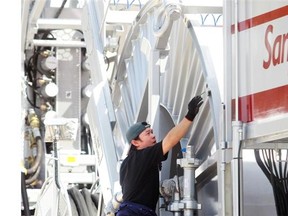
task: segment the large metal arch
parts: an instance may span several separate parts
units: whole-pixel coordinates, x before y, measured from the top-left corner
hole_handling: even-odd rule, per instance
[[[200,46],[197,41],[197,37],[193,29],[192,23],[183,14],[180,19],[174,22],[172,28],[167,53],[168,51],[167,62],[165,72],[161,74],[160,83],[160,90],[161,104],[166,107],[175,123],[185,115],[187,105],[189,101],[193,96],[205,92],[205,103],[202,110],[199,114],[199,117],[195,121],[196,126],[192,129],[188,136],[193,138],[193,134],[204,134],[202,138],[197,140],[192,138],[187,142],[194,143],[198,143],[196,148],[202,160],[208,157],[203,155],[207,152],[207,148],[203,150],[203,146],[212,148],[215,143],[217,149],[219,148],[218,141],[218,135],[220,116],[221,102],[219,90],[216,83],[213,68],[207,68],[207,61],[210,59],[205,59]],[[114,76],[112,92],[113,101],[117,99],[117,108],[123,100],[122,98],[127,97],[127,92],[121,92],[126,85],[125,80],[130,79],[129,83],[146,82],[142,80],[137,80],[139,74],[143,73],[148,74],[147,71],[151,66],[145,66],[145,72],[141,71],[143,68],[138,67],[137,75],[132,79],[127,77],[127,68],[131,62],[135,65],[152,64],[148,61],[143,62],[140,58],[135,57],[138,49],[146,55],[152,52],[155,39],[153,32],[153,21],[157,13],[156,9],[160,7],[159,1],[150,1],[152,2],[140,11],[134,24],[131,28],[118,63],[118,69]],[[181,59],[176,56],[180,53],[187,57]],[[134,103],[132,99],[127,99],[125,103]],[[185,40],[179,40],[178,35],[185,37]],[[187,89],[192,85],[192,89],[189,93]],[[143,51],[143,46],[149,47]],[[123,112],[128,115],[129,110]],[[134,122],[138,117],[134,116]],[[181,75],[177,70],[182,71]],[[141,95],[144,95],[144,88]],[[204,127],[207,133],[204,132]],[[147,81],[149,83],[149,76]]]
[[[124,45],[123,51],[119,60],[117,70],[114,75],[112,89],[112,98],[113,103],[117,103],[116,122],[116,128],[121,128],[122,132],[115,135],[115,139],[125,140],[125,133],[129,125],[139,120],[143,120],[148,117],[150,92],[149,89],[149,83],[152,76],[159,73],[159,103],[157,109],[160,117],[154,123],[154,127],[159,131],[155,131],[158,139],[162,139],[170,128],[176,124],[186,115],[188,103],[193,96],[202,94],[204,102],[199,113],[195,119],[192,128],[181,141],[181,148],[187,145],[193,145],[195,150],[195,155],[204,164],[206,160],[211,165],[202,167],[201,178],[207,178],[206,183],[210,182],[209,180],[214,179],[214,182],[218,182],[217,165],[218,156],[214,155],[219,148],[219,131],[221,116],[221,109],[222,103],[214,69],[209,57],[209,50],[199,44],[198,39],[191,20],[189,20],[185,14],[181,14],[178,20],[174,21],[169,34],[169,39],[165,50],[156,50],[154,41],[161,40],[154,35],[154,20],[157,19],[157,8],[162,7],[157,1],[153,1],[154,5],[145,9],[146,13],[140,11],[135,22],[131,28]],[[170,152],[170,157],[165,163],[162,170],[162,179],[171,178],[175,171],[176,156],[180,150],[180,145],[175,151]],[[197,189],[201,190],[201,197],[204,197],[208,186],[202,185]],[[143,82],[147,84],[138,93],[130,86],[143,86]],[[133,106],[136,102],[137,112],[130,112],[126,107]],[[213,187],[215,191],[213,193],[216,197],[213,198],[218,201],[219,187]],[[150,60],[155,52],[159,52],[159,59]],[[141,99],[134,100],[131,96],[135,94],[142,95]],[[146,58],[141,58],[139,53],[145,54]],[[131,65],[133,65],[133,74],[131,77]],[[216,207],[212,206],[211,210],[213,213]],[[154,68],[156,73],[148,71]],[[122,114],[120,119],[117,112]],[[152,64],[158,64],[162,66],[156,66]],[[199,202],[205,202],[208,200],[202,200]],[[123,156],[127,155],[124,150]],[[138,118],[142,112],[141,119]],[[208,206],[212,203],[206,203]],[[143,117],[143,112],[146,113]]]

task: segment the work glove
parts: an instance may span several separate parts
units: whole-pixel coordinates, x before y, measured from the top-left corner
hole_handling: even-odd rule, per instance
[[[189,102],[188,107],[188,111],[185,117],[189,120],[192,121],[193,121],[198,112],[200,107],[203,103],[203,100],[201,96],[196,96]]]

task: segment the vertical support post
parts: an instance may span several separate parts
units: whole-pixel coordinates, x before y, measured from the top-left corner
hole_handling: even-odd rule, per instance
[[[220,186],[221,192],[220,190],[221,208],[221,215],[224,216],[225,216],[226,210],[226,195],[225,191],[226,181],[226,174],[225,176],[226,168],[226,156],[227,144],[225,138],[226,140],[225,125],[225,114],[226,116],[225,110],[225,106],[226,105],[222,104],[222,125],[221,144],[221,152],[220,175],[220,179],[219,177],[220,182]]]
[[[242,129],[242,122],[238,121],[233,121],[235,122],[232,122],[233,131],[232,150],[232,157],[233,155],[232,164],[232,177],[233,197],[233,216],[242,216],[243,214],[243,184],[242,186],[243,180],[243,165],[241,149]]]

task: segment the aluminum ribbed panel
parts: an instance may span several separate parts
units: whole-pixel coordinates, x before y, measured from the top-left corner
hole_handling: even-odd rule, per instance
[[[195,146],[196,157],[204,161],[209,159],[219,146],[216,133],[219,125],[220,111],[221,101],[220,100],[219,91],[213,70],[207,70],[204,59],[194,31],[192,27],[188,28],[186,23],[184,17],[174,22],[171,31],[170,37],[166,50],[160,50],[155,49],[154,23],[157,18],[157,5],[155,0],[155,4],[153,9],[144,8],[150,13],[140,13],[138,23],[136,22],[127,35],[126,43],[123,50],[118,66],[112,91],[113,102],[116,106],[115,113],[117,118],[114,134],[116,140],[120,140],[125,142],[125,134],[129,126],[134,122],[144,120],[149,120],[153,122],[153,127],[159,141],[171,127],[179,122],[186,115],[188,102],[196,95],[203,93],[204,103],[191,129],[185,138],[181,142],[182,147],[188,144]],[[162,178],[168,177],[173,174],[172,167],[173,160],[168,158],[169,168],[165,163],[162,173]],[[151,97],[157,98],[157,88],[159,90],[159,104],[151,102]],[[151,110],[157,110],[155,119],[151,119]],[[151,84],[155,79],[160,81],[158,87]],[[213,187],[213,192],[217,193],[217,188]],[[175,156],[177,151],[170,153]],[[209,205],[217,206],[215,202]],[[217,172],[215,166],[213,172]],[[155,86],[156,92],[152,91]],[[122,134],[118,132],[121,130]]]
[[[158,61],[166,64],[160,74],[160,103],[169,113],[176,125],[182,117],[183,118],[187,111],[187,105],[191,98],[204,92],[204,103],[198,116],[195,120],[194,126],[187,135],[188,143],[195,145],[199,157],[203,159],[211,154],[210,150],[215,149],[216,142],[214,138],[219,123],[214,122],[219,120],[219,113],[217,113],[218,117],[213,117],[215,110],[219,112],[219,106],[216,110],[213,106],[212,99],[208,97],[208,92],[213,92],[217,99],[220,99],[218,88],[210,89],[208,84],[217,80],[209,81],[205,80],[210,72],[206,70],[197,40],[193,34],[192,28],[188,29],[182,18],[174,23],[166,53],[169,53],[166,60],[160,59],[150,59],[153,51],[155,38],[153,28],[157,13],[151,13],[156,10],[155,8],[149,13],[145,14],[145,18],[141,19],[142,23],[134,26],[134,30],[128,34],[126,45],[130,49],[124,49],[122,54],[125,58],[120,59],[119,68],[113,91],[113,101],[117,106],[116,114],[119,121],[116,123],[122,125],[123,135],[130,124],[138,120],[146,120],[148,113],[148,99],[151,95],[145,97],[145,93],[149,94],[146,88],[151,78],[148,73],[153,66]],[[217,101],[217,104],[221,105],[221,101]],[[131,40],[128,39],[131,35]],[[192,135],[197,134],[197,136]]]

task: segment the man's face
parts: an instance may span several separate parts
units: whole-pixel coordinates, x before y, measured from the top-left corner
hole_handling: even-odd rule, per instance
[[[147,147],[153,146],[156,142],[156,138],[154,134],[153,133],[153,129],[149,128],[147,128],[142,132],[140,133],[139,138],[140,139],[134,140],[132,141],[133,145],[134,145],[138,148],[136,149],[143,149]]]

